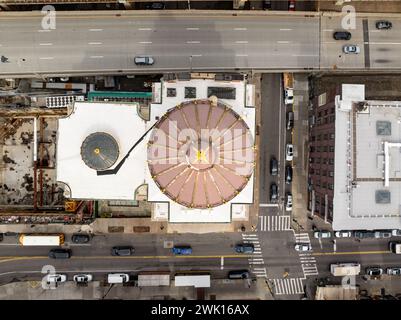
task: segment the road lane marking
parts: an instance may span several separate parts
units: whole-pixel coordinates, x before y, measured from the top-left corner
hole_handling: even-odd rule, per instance
[[[101,42],[90,42],[87,44],[92,45],[100,45],[103,43]]]
[[[45,46],[50,46],[54,44],[52,43],[41,43],[38,45]]]
[[[93,28],[95,29],[89,29],[89,31],[94,32],[104,31],[102,30],[104,29],[99,29]]]
[[[152,42],[150,41],[142,41],[138,43],[142,44],[152,44]]]
[[[277,43],[282,44],[287,44],[291,42],[292,41],[277,41]]]
[[[94,59],[98,58],[102,58],[105,56],[90,56],[90,58]]]
[[[221,270],[225,269],[224,268],[224,257],[221,257]]]
[[[151,28],[140,28],[137,30],[142,31],[150,31],[153,29]]]
[[[245,31],[248,29],[246,28],[240,27],[242,28],[234,28],[235,31]]]
[[[52,60],[55,58],[53,57],[41,57],[38,59],[43,60]],[[14,245],[18,245],[20,244],[16,244]]]
[[[248,54],[236,54],[237,57],[248,57]]]
[[[193,27],[189,27],[185,29],[191,31],[195,31],[199,30],[199,28]]]
[[[294,29],[284,28],[282,29],[278,29],[281,31],[291,31]]]
[[[336,238],[335,240],[334,238],[333,243],[333,251],[336,252],[337,250]]]
[[[401,45],[401,42],[365,42],[365,44],[374,45]]]
[[[276,203],[261,203],[260,202],[259,207],[278,207],[278,204]]]
[[[332,29],[323,29],[324,32],[331,32],[335,30]]]
[[[246,44],[249,42],[247,41],[237,41],[234,43],[241,44]]]
[[[335,251],[337,252],[314,252],[313,255],[316,256],[320,256],[343,255],[360,255],[379,254],[389,254],[393,252],[388,251],[363,251],[357,252],[359,251],[351,252],[341,252]]]
[[[310,57],[308,56],[313,57],[318,57],[318,55],[312,54],[292,54],[293,57]]]
[[[48,29],[42,29],[38,30],[38,32],[49,32],[52,30]]]
[[[190,55],[193,57],[202,57],[202,54],[192,54],[194,55]]]
[[[186,41],[187,44],[198,44],[201,42],[199,41]]]

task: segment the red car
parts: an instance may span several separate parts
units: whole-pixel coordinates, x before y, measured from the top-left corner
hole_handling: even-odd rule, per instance
[[[295,11],[295,6],[296,0],[289,0],[288,3],[288,10],[291,11]]]

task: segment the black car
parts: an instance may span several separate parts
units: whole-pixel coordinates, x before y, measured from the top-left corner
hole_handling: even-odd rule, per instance
[[[272,183],[270,187],[270,201],[276,201],[278,198],[278,189],[277,184],[273,183]]]
[[[355,231],[354,236],[354,237],[362,239],[365,238],[374,238],[375,236],[375,232],[371,231],[361,230],[357,231]]]
[[[71,256],[71,250],[69,249],[64,249],[59,248],[55,249],[51,249],[49,252],[48,257],[54,259],[69,259]]]
[[[3,233],[0,233],[0,241],[3,241],[4,236]]]
[[[293,170],[291,166],[289,165],[287,165],[285,169],[285,178],[286,184],[290,184],[292,182]]]
[[[234,271],[229,271],[228,276],[229,279],[245,279],[249,278],[249,271],[247,270],[232,270]]]
[[[294,113],[291,111],[290,110],[287,114],[287,130],[291,130],[293,128],[294,124]]]
[[[162,2],[151,2],[153,3],[149,3],[145,4],[145,9],[157,10],[161,10],[165,8],[165,4]]]
[[[73,234],[71,238],[71,241],[74,243],[86,243],[90,241],[90,236],[86,234]]]
[[[112,248],[111,255],[114,256],[129,256],[133,254],[134,252],[134,248],[130,246],[116,246]]]
[[[263,10],[271,10],[272,6],[272,1],[270,0],[266,0],[264,1],[263,2]]]
[[[379,267],[367,267],[366,270],[366,274],[370,276],[379,276],[383,274],[383,269]]]
[[[350,40],[351,38],[351,33],[347,31],[338,31],[333,33],[333,38],[336,40]]]
[[[272,176],[274,176],[278,174],[278,162],[276,158],[274,157],[272,157],[270,161],[270,172]]]
[[[382,20],[381,20],[376,22],[376,28],[380,30],[385,29],[383,30],[390,29],[392,28],[392,24],[390,21]]]

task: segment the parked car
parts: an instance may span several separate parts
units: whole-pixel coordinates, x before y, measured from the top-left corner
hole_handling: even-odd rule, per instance
[[[270,160],[270,172],[272,176],[274,176],[278,174],[278,162],[276,158],[274,157],[273,156]]]
[[[374,238],[375,234],[373,231],[359,230],[354,232],[354,236],[357,238],[363,239],[364,238]]]
[[[347,31],[337,31],[333,33],[333,38],[336,40],[350,40],[351,38],[351,33]]]
[[[0,233],[0,241],[3,241],[4,237],[4,234],[2,233]]]
[[[351,231],[336,231],[335,233],[335,237],[340,238],[349,238],[353,236],[353,232]]]
[[[392,23],[390,21],[384,20],[380,20],[376,22],[376,28],[380,30],[384,30],[393,28],[392,27]]]
[[[294,0],[289,0],[288,3],[288,10],[291,11],[295,11],[295,5],[296,1]]]
[[[111,251],[111,255],[114,256],[131,256],[134,252],[134,248],[130,246],[114,246]]]
[[[370,276],[379,276],[383,274],[383,269],[379,267],[367,267],[366,270],[366,274]]]
[[[378,230],[374,232],[374,237],[377,238],[389,238],[393,235],[392,234],[391,230]]]
[[[286,161],[292,161],[293,159],[293,145],[291,144],[287,144],[286,147]]]
[[[330,238],[331,236],[331,232],[326,230],[319,230],[314,232],[314,238],[318,238],[316,239],[323,238]]]
[[[288,164],[285,168],[285,180],[286,184],[290,184],[292,182],[293,170],[291,166],[289,165]]]
[[[311,251],[312,249],[312,247],[310,243],[296,243],[294,247],[295,250],[299,252],[304,252]]]
[[[393,229],[392,232],[392,236],[401,236],[401,230],[399,229]]]
[[[51,249],[49,252],[48,257],[54,259],[69,259],[71,256],[71,251],[70,249],[66,249],[59,248],[55,249]]]
[[[285,97],[284,102],[285,100],[285,105],[292,104],[294,103],[293,88],[285,88],[284,94],[285,92]]]
[[[73,281],[77,283],[87,283],[92,281],[93,280],[93,276],[90,274],[78,274],[73,276]]]
[[[277,200],[278,198],[278,189],[277,184],[273,183],[272,183],[270,187],[270,201],[272,202]]]
[[[294,113],[291,111],[290,110],[287,114],[287,130],[291,130],[293,128],[294,124]]]
[[[287,193],[286,196],[286,203],[285,210],[287,211],[291,211],[292,209],[293,202],[292,195],[291,193]]]
[[[151,57],[135,57],[134,60],[135,64],[138,65],[153,65],[154,63],[154,59]]]
[[[249,271],[247,270],[233,270],[228,272],[228,278],[231,279],[245,279],[249,278]]]
[[[172,249],[172,253],[175,255],[191,255],[192,253],[192,248],[189,246],[174,246]]]
[[[360,47],[356,45],[344,45],[343,48],[343,52],[347,54],[359,54],[360,52]]]
[[[108,274],[108,283],[110,284],[125,283],[129,281],[129,274],[121,273],[111,273],[113,274]]]
[[[401,267],[390,267],[392,268],[387,268],[386,271],[387,275],[401,275]]]
[[[271,10],[272,6],[272,1],[270,0],[266,0],[264,1],[263,2],[263,10]]]
[[[249,253],[253,253],[254,251],[254,245],[250,243],[240,243],[235,246],[235,251],[238,253],[245,253],[245,254]]]
[[[145,5],[145,9],[156,10],[161,10],[165,8],[165,4],[162,2],[152,2],[150,3],[146,3]]]
[[[66,282],[67,278],[67,276],[62,274],[47,274],[46,277],[46,281],[48,284],[53,283],[61,283]]]
[[[74,243],[86,243],[90,241],[90,236],[87,234],[73,234],[71,238],[71,241]]]

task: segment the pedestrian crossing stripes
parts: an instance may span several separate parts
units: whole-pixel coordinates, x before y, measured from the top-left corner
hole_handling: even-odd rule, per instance
[[[315,257],[312,256],[311,252],[301,252],[303,253],[299,253],[299,254],[301,265],[304,275],[305,279],[308,276],[318,275],[318,270]],[[301,233],[299,234],[295,234],[295,241],[298,243],[311,243],[310,238],[308,233]]]
[[[258,267],[254,267],[253,266],[252,271],[256,276],[257,277],[265,277],[265,278],[267,277],[267,273],[266,268]]]
[[[289,215],[273,216],[262,216],[264,215],[260,216],[259,217],[260,222],[259,227],[260,225],[259,230],[262,231],[286,231],[291,230],[291,216]]]
[[[295,238],[296,242],[303,243],[310,243],[310,238],[308,233],[298,233],[300,234],[295,234]]]
[[[304,294],[304,289],[303,285],[302,278],[287,278],[285,279],[271,279],[269,280],[273,282],[273,291],[275,295],[287,295]]]
[[[317,266],[314,262],[313,264],[301,264],[304,275],[304,277],[308,276],[319,275]]]
[[[267,277],[266,270],[265,268],[261,268],[265,265],[264,261],[258,236],[257,234],[242,234],[243,241],[247,243],[252,243],[254,247],[254,251],[250,257],[248,258],[248,262],[250,267],[252,271],[256,276],[257,277]],[[256,273],[255,270],[259,270]]]

